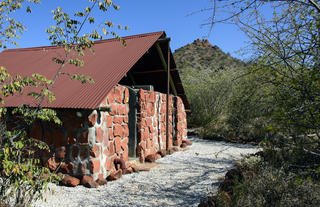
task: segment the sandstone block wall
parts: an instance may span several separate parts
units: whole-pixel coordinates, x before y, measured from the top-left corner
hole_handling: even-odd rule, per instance
[[[30,136],[46,142],[50,147],[52,152],[63,146],[66,148],[66,156],[64,160],[68,165],[69,169],[68,173],[75,176],[92,175],[96,179],[99,177],[106,177],[114,168],[113,160],[117,157],[121,158],[126,162],[129,160],[128,155],[128,142],[129,138],[128,119],[129,106],[128,102],[129,98],[129,93],[127,88],[123,86],[117,85],[110,91],[108,95],[99,106],[104,107],[106,106],[112,108],[112,111],[82,110],[69,109],[57,110],[59,116],[63,123],[62,127],[49,123],[36,123],[30,131]],[[53,153],[42,155],[42,161],[44,162],[54,155]]]
[[[122,158],[126,163],[130,160],[128,156],[129,130],[128,126],[129,120],[129,93],[128,88],[120,85],[116,85],[102,102],[99,107],[109,107],[112,111],[100,110],[70,109],[63,109],[57,110],[59,118],[64,122],[62,126],[55,125],[51,123],[36,123],[30,130],[30,136],[46,142],[51,147],[51,153],[42,153],[41,158],[44,164],[49,160],[54,160],[55,152],[63,147],[66,149],[66,155],[63,160],[66,164],[66,172],[74,176],[92,175],[95,179],[100,178],[104,178],[110,174],[115,168],[114,163],[114,158]],[[148,91],[140,89],[138,93],[137,135],[137,155],[142,163],[147,155],[154,154],[161,149],[166,149],[166,94],[162,94],[158,92]],[[170,95],[169,100],[169,149],[173,146],[180,146],[183,139],[187,139],[187,130],[186,115],[181,98]]]
[[[166,101],[167,97],[166,94],[140,89],[139,92],[139,99],[138,104],[139,108],[138,119],[138,143],[137,152],[140,159],[140,162],[144,162],[145,157],[151,154],[154,154],[158,151],[163,149],[167,150],[166,140]],[[187,125],[186,120],[186,116],[181,98],[179,97],[174,97],[173,95],[169,95],[169,133],[168,146],[170,149],[173,145],[177,146],[181,146],[182,140],[187,138],[186,129]],[[185,127],[185,132],[184,130],[182,127]]]
[[[182,142],[183,139],[187,139],[187,118],[183,102],[181,98],[177,96],[175,98],[175,127],[176,127],[174,143],[175,146],[179,146],[183,143]]]

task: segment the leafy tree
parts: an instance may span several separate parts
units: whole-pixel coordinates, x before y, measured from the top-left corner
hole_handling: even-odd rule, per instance
[[[212,28],[215,23],[232,23],[236,25],[247,34],[251,41],[250,46],[253,52],[253,67],[248,67],[246,72],[247,76],[254,76],[256,81],[261,83],[255,86],[266,91],[267,96],[272,97],[271,110],[268,112],[272,118],[265,129],[282,136],[275,136],[267,142],[268,146],[277,149],[281,148],[292,155],[288,160],[294,168],[313,168],[309,170],[313,172],[320,166],[320,133],[319,129],[320,121],[320,82],[319,78],[320,68],[320,2],[316,0],[308,0],[260,1],[262,0],[248,1],[244,0],[232,2],[223,0],[221,1],[213,1],[212,15],[210,21],[206,24]],[[265,8],[273,10],[272,14],[264,12]],[[300,161],[304,159],[304,164]]]
[[[40,74],[34,74],[30,77],[12,76],[9,74],[10,68],[7,69],[1,66],[0,75],[0,88],[1,94],[0,101],[4,103],[5,97],[13,95],[17,93],[23,93],[24,86],[30,86],[41,87],[40,92],[32,92],[26,95],[32,96],[39,101],[37,107],[33,108],[26,106],[22,106],[10,111],[2,107],[0,109],[1,114],[0,135],[0,172],[1,176],[0,183],[0,206],[27,206],[31,204],[34,199],[41,198],[41,191],[47,184],[57,178],[51,175],[48,169],[40,165],[39,158],[35,152],[38,150],[49,150],[47,145],[28,136],[26,132],[27,127],[37,120],[47,121],[51,121],[57,124],[62,124],[53,109],[43,109],[42,105],[47,98],[49,102],[54,101],[54,95],[50,90],[58,78],[62,75],[67,75],[73,80],[92,83],[92,78],[79,74],[70,74],[66,71],[61,72],[65,66],[69,64],[80,67],[84,64],[81,59],[85,50],[89,49],[93,52],[92,48],[94,41],[101,39],[105,36],[110,34],[114,36],[124,44],[126,43],[113,31],[114,24],[108,19],[101,25],[96,24],[92,11],[106,13],[111,7],[118,11],[119,7],[110,0],[89,0],[86,7],[72,15],[65,12],[59,7],[52,11],[56,24],[49,27],[46,32],[48,33],[51,44],[62,47],[64,52],[57,57],[53,57],[53,61],[57,62],[57,71],[55,75],[52,79],[48,79]],[[23,9],[30,13],[33,5],[41,2],[38,0],[6,0],[1,2],[0,7],[0,47],[5,49],[9,43],[16,45],[15,38],[20,38],[25,28],[23,24],[15,20],[12,16],[13,12]],[[94,25],[97,29],[88,33],[83,31],[84,24],[89,24]],[[117,28],[123,28],[119,24]]]

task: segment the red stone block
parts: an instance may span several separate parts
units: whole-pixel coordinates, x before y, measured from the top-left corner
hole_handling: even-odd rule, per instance
[[[118,108],[118,115],[126,115],[127,114],[126,109],[126,105],[121,104],[121,106],[119,103]]]
[[[148,162],[155,162],[156,158],[156,154],[149,154],[149,155],[145,157],[145,161]]]
[[[160,108],[160,112],[161,114],[166,113],[166,105],[165,104],[161,104]]]
[[[166,102],[166,94],[160,94],[161,96],[162,102]]]
[[[121,138],[120,137],[116,137],[115,140],[115,149],[116,153],[120,153],[121,149]]]
[[[115,95],[114,93],[115,100],[117,103],[121,103],[123,99],[122,92],[123,94],[123,90],[121,86],[120,88],[119,86],[115,88]]]
[[[153,116],[155,112],[155,109],[153,104],[152,103],[148,103],[147,108],[147,112],[148,116]]]
[[[80,159],[82,160],[86,160],[84,159],[88,158],[89,154],[88,152],[88,148],[85,146],[80,146]]]
[[[140,101],[145,101],[145,99],[144,90],[140,89],[139,92]]]
[[[122,139],[121,143],[121,147],[123,151],[128,151],[128,138],[123,138],[125,139]]]
[[[66,175],[62,180],[62,184],[66,186],[73,187],[75,187],[80,184],[80,180],[74,177],[72,177],[68,175]]]
[[[140,118],[144,118],[148,117],[146,112],[141,112],[140,116],[142,117]]]
[[[127,150],[123,152],[122,151],[121,158],[122,159],[126,162],[129,161],[128,150]]]
[[[147,128],[145,129],[144,130],[141,135],[143,135],[140,137],[144,140],[150,139],[149,138],[149,131]]]
[[[110,115],[114,115],[118,114],[118,110],[117,106],[119,105],[115,104],[110,104],[110,108],[112,108],[112,111],[109,112]]]
[[[148,140],[146,140],[146,147],[147,149],[151,148],[151,142],[148,138]]]
[[[115,124],[113,127],[113,134],[115,138],[117,136],[122,137],[122,126],[118,124]]]
[[[179,146],[182,144],[182,140],[181,139],[177,139],[179,140],[176,140],[176,144],[174,145]]]
[[[95,112],[94,114],[90,114],[88,117],[88,126],[90,127],[94,126],[97,120],[97,115]]]
[[[106,137],[104,137],[103,142],[104,147],[110,146],[109,145],[109,139],[106,135]],[[106,133],[105,132],[105,134],[106,134]]]
[[[94,173],[98,173],[100,170],[100,160],[98,159],[96,160],[90,160],[90,172],[94,174]]]
[[[150,102],[153,103],[156,101],[156,93],[154,92],[150,92],[149,99]]]
[[[100,128],[102,127],[96,127],[96,142],[102,143],[103,141],[103,137],[104,131]]]
[[[112,161],[108,156],[105,163],[105,167],[107,171],[111,171],[112,170],[114,166]]]
[[[152,124],[150,127],[149,125],[149,131],[151,135],[154,131]]]
[[[51,171],[55,171],[58,167],[60,163],[61,162],[55,161],[57,160],[53,157],[49,158],[46,162],[46,167],[50,169]]]
[[[123,118],[123,122],[126,123],[128,123],[128,116],[124,116]]]
[[[114,101],[114,89],[112,89],[107,96],[108,102],[108,104],[114,103],[115,99]]]
[[[84,185],[90,182],[91,181],[93,181],[93,177],[92,176],[84,175],[81,180],[81,185]]]
[[[145,119],[146,121],[146,126],[152,126],[152,118],[149,117]]]
[[[120,168],[119,170],[112,172],[107,178],[108,181],[113,181],[118,179],[122,177],[122,171]]]
[[[113,129],[112,128],[108,130],[109,134],[108,132],[109,136],[109,140],[112,140],[114,137],[113,133]]]
[[[75,161],[77,159],[79,154],[79,150],[77,146],[73,146],[72,149],[72,157]]]
[[[78,138],[78,143],[81,144],[89,144],[89,131],[87,130],[81,133],[80,134]]]
[[[114,120],[113,119],[114,123],[121,124],[123,121],[123,117],[118,116],[113,118],[115,119]]]
[[[108,105],[108,100],[106,96],[101,103],[101,105],[105,105],[104,106]]]
[[[113,117],[108,115],[106,115],[106,126],[108,127],[112,127],[113,123]]]
[[[93,145],[93,146],[90,150],[90,154],[91,158],[98,158],[99,157],[100,149],[101,147],[98,145]]]
[[[128,137],[129,135],[129,130],[128,125],[122,125],[123,129],[123,137]]]
[[[146,149],[146,141],[142,141],[140,144],[140,145],[143,150]]]
[[[103,174],[99,174],[99,176],[97,180],[96,179],[96,184],[97,182],[100,186],[103,185],[107,184],[107,180],[103,178]]]
[[[111,156],[115,154],[115,150],[114,143],[112,140],[110,143],[109,141],[109,156]]]

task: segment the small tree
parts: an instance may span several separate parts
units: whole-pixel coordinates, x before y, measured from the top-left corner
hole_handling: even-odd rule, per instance
[[[51,175],[48,169],[40,165],[39,157],[36,156],[36,150],[49,150],[46,144],[27,136],[26,129],[37,120],[47,121],[51,121],[57,124],[62,124],[53,109],[43,109],[42,106],[47,97],[49,102],[54,101],[55,97],[50,90],[58,78],[62,75],[68,75],[71,80],[77,80],[83,83],[94,81],[90,78],[80,74],[72,74],[62,70],[69,64],[81,67],[84,63],[81,59],[85,50],[89,49],[93,52],[92,46],[94,40],[98,40],[109,34],[114,36],[124,44],[126,43],[114,32],[110,31],[114,24],[110,20],[106,20],[103,24],[97,25],[92,11],[99,11],[105,14],[109,8],[120,9],[110,0],[89,0],[87,7],[71,16],[59,7],[52,12],[56,25],[50,26],[47,30],[51,44],[62,47],[65,54],[59,54],[59,57],[52,57],[57,64],[57,71],[54,77],[47,78],[40,74],[34,74],[30,77],[12,77],[4,67],[1,67],[0,74],[0,82],[1,94],[0,101],[4,104],[5,97],[13,95],[17,93],[23,93],[24,86],[32,86],[41,88],[40,92],[32,92],[26,95],[32,96],[39,101],[37,107],[33,108],[26,106],[22,106],[9,112],[6,108],[0,108],[1,115],[0,134],[0,172],[1,176],[0,183],[0,206],[28,206],[36,199],[41,198],[41,191],[46,184],[56,179],[56,177]],[[40,3],[40,0],[29,0],[28,2],[23,0],[8,0],[2,2],[0,6],[0,47],[5,48],[8,43],[15,44],[14,38],[18,38],[26,27],[11,17],[13,12],[20,9],[25,8],[27,12],[31,12],[31,3]],[[97,29],[88,33],[83,31],[84,25],[87,23],[94,25]],[[13,124],[7,122],[6,117],[9,114],[15,117]],[[101,33],[96,30],[101,28]],[[119,24],[118,28],[123,28]]]

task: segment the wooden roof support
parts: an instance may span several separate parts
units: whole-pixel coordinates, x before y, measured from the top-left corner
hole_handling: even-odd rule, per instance
[[[168,66],[166,62],[162,51],[158,42],[154,44],[156,45],[155,46],[160,57],[161,62],[166,72],[168,72],[167,67],[168,69]],[[176,97],[177,95],[177,91],[176,91],[174,83],[171,76],[170,77],[170,85],[173,92]]]
[[[133,72],[133,74],[146,74],[153,73],[166,72],[166,70],[162,69],[158,70],[154,70],[146,71],[137,72]],[[169,71],[178,71],[175,69],[171,70]]]

